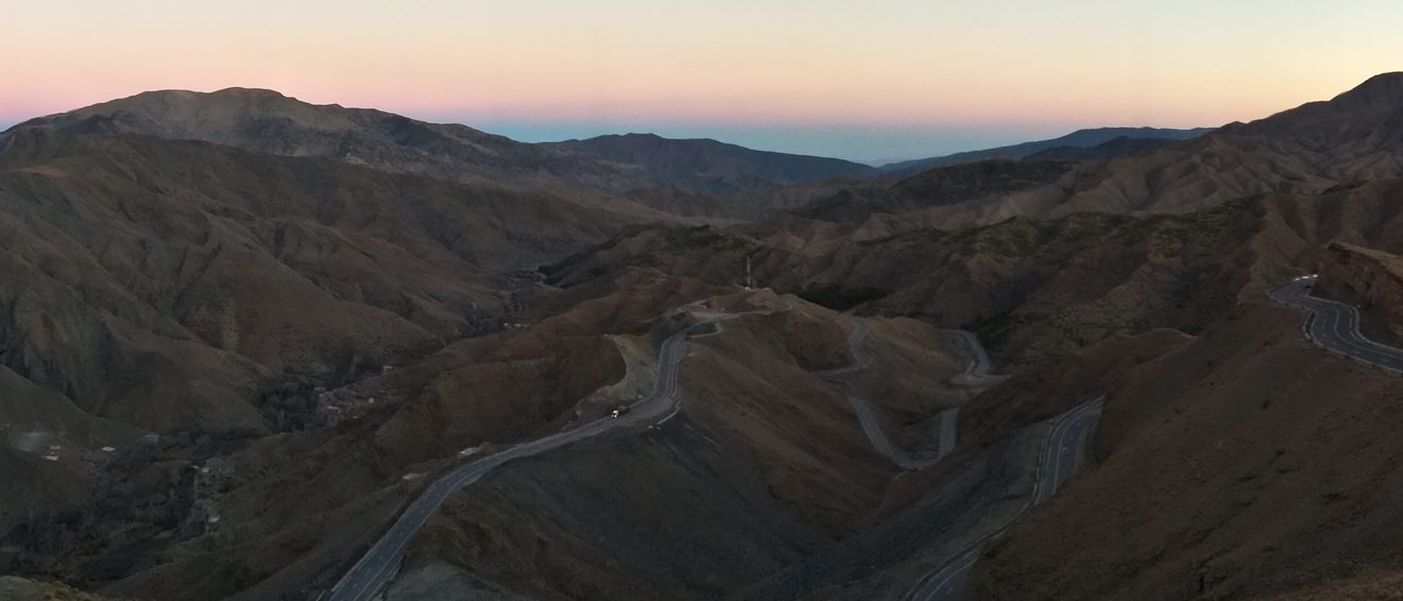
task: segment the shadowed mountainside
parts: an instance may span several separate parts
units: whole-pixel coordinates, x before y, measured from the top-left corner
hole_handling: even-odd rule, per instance
[[[947,166],[993,159],[1023,159],[1048,150],[1064,148],[1075,149],[1086,149],[1096,147],[1120,138],[1138,141],[1158,141],[1169,143],[1191,139],[1211,132],[1215,128],[1176,129],[1141,127],[1109,127],[1079,130],[1058,138],[1028,142],[1002,147],[957,153],[943,156],[892,163],[880,166],[881,170],[894,173],[910,173],[924,170],[934,167]]]
[[[255,405],[265,383],[278,374],[338,378],[485,328],[511,299],[503,295],[509,271],[573,251],[616,232],[633,218],[545,195],[455,184],[416,176],[391,174],[323,159],[257,155],[215,145],[132,136],[77,136],[42,130],[21,130],[0,160],[0,222],[5,280],[13,284],[0,299],[3,363],[20,375],[66,395],[88,411],[158,430],[187,424],[262,427]]]
[[[271,90],[231,88],[209,93],[172,90],[147,92],[64,113],[29,120],[11,129],[16,130],[42,127],[82,134],[142,134],[169,139],[205,141],[271,155],[325,157],[384,170],[420,174],[455,181],[544,188],[579,182],[592,187],[611,188],[627,181],[626,173],[569,153],[515,141],[460,125],[432,124],[381,111],[309,104]]]
[[[903,227],[895,231],[786,217],[762,223],[728,227],[658,227],[630,231],[593,250],[546,269],[548,280],[567,286],[631,266],[645,266],[719,282],[740,282],[749,256],[755,281],[841,309],[856,308],[860,313],[911,316],[950,327],[972,327],[1009,361],[1021,362],[1081,347],[1111,335],[1168,326],[1193,333],[1223,315],[1226,306],[1258,294],[1304,266],[1316,247],[1337,239],[1384,249],[1403,249],[1403,240],[1389,224],[1399,224],[1403,180],[1384,180],[1318,195],[1268,194],[1243,199],[1187,214],[1132,216],[1082,212],[1052,219],[1017,218],[987,226],[952,231]]]
[[[1024,160],[1037,161],[1041,160],[1066,161],[1104,161],[1116,158],[1142,156],[1177,142],[1179,140],[1151,138],[1138,138],[1123,136],[1095,146],[1088,147],[1062,146],[1047,149],[1027,156]]]
[[[716,192],[733,192],[758,185],[787,185],[811,183],[838,178],[856,178],[876,174],[878,170],[865,165],[837,159],[754,150],[709,139],[669,139],[650,134],[626,134],[602,136],[583,140],[571,140],[546,145],[596,157],[608,162],[645,167],[656,173],[682,178],[700,180],[700,185],[714,187]]]
[[[1403,73],[1388,73],[1374,77],[1328,101],[1315,102],[1246,124],[1231,124],[1206,135],[1147,154],[1073,165],[1059,176],[1042,181],[1031,180],[1017,189],[999,189],[1002,173],[990,172],[987,185],[971,187],[961,196],[910,194],[905,188],[909,179],[942,181],[962,178],[970,166],[938,167],[894,183],[869,183],[838,191],[830,198],[816,200],[802,215],[833,220],[884,220],[883,214],[899,215],[899,222],[915,227],[937,227],[948,229],[995,223],[1016,216],[1055,217],[1077,212],[1138,213],[1181,213],[1210,208],[1241,197],[1266,193],[1318,194],[1338,187],[1403,176]],[[1039,169],[1014,165],[1003,170]]]
[[[773,208],[771,194],[783,186],[871,174],[876,169],[842,160],[757,151],[708,140],[669,140],[652,136],[614,136],[552,144],[529,144],[455,124],[433,124],[378,110],[309,104],[271,90],[230,88],[209,93],[172,90],[148,92],[64,113],[33,119],[17,125],[10,130],[54,129],[71,134],[140,134],[175,140],[198,140],[271,155],[328,158],[387,171],[424,175],[469,184],[539,190],[621,210],[640,205],[684,215],[719,217],[755,217]],[[0,135],[0,150],[7,144]]]
[[[762,309],[693,339],[679,361],[678,412],[659,422],[504,466],[450,502],[413,541],[394,593],[483,591],[488,597],[707,599],[755,595],[832,601],[901,588],[942,558],[928,510],[953,502],[961,520],[980,521],[1009,504],[1036,464],[1040,420],[1103,393],[1106,413],[1088,470],[985,550],[973,586],[988,598],[1290,598],[1301,591],[1379,590],[1401,573],[1396,560],[1395,385],[1302,343],[1298,313],[1265,305],[1264,292],[1307,269],[1355,281],[1321,288],[1359,297],[1382,330],[1397,324],[1399,289],[1392,254],[1403,250],[1403,74],[1384,74],[1334,98],[1181,142],[1121,137],[858,182],[823,181],[869,174],[853,164],[751,151],[717,143],[625,136],[553,146],[526,145],[459,126],[435,126],[376,111],[309,105],[268,91],[156,92],[29,122],[0,135],[0,286],[0,473],[18,482],[0,502],[0,569],[60,579],[115,597],[243,600],[318,597],[425,484],[463,460],[598,419],[652,390],[659,341],[701,315]],[[901,447],[927,447],[938,415],[959,406],[959,446],[944,464],[904,472],[872,444],[841,385],[816,374],[855,362],[852,332],[870,330],[873,367],[851,380]],[[940,327],[976,329],[1012,376],[984,392],[954,383],[961,367]],[[644,205],[709,215],[754,215],[816,197],[806,208],[752,223],[692,226]]]

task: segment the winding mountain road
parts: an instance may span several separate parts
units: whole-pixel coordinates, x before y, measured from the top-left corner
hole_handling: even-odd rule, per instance
[[[427,521],[450,497],[500,466],[511,461],[544,453],[608,432],[646,423],[665,416],[675,408],[674,395],[677,389],[678,370],[688,336],[700,329],[724,320],[765,311],[754,311],[714,316],[671,335],[663,343],[659,352],[658,371],[653,390],[647,397],[633,404],[629,412],[617,418],[602,418],[573,429],[512,446],[502,451],[459,466],[438,479],[407,507],[398,519],[343,577],[337,582],[325,597],[327,601],[368,601],[376,597],[392,580],[407,547]]]
[[[516,445],[452,469],[433,483],[403,511],[398,519],[324,596],[325,601],[369,601],[377,597],[394,579],[406,549],[431,516],[453,495],[510,461],[542,454],[612,431],[668,418],[676,411],[675,395],[680,361],[685,355],[685,340],[707,328],[719,328],[721,321],[766,311],[706,315],[704,320],[667,337],[659,350],[658,371],[653,391],[619,418],[601,418],[574,429]],[[957,412],[954,408],[940,414],[940,440],[937,456],[919,460],[897,450],[882,430],[874,408],[848,384],[848,397],[872,445],[903,469],[912,470],[932,465],[955,449]],[[966,340],[968,365],[964,374],[968,384],[994,383],[1003,377],[989,375],[992,365],[977,338],[970,332],[955,330]],[[859,322],[849,339],[854,359],[852,365],[813,373],[825,377],[839,376],[866,368],[874,360],[866,343],[868,328]],[[1081,455],[1070,450],[1055,452],[1050,449],[1077,448],[1085,444],[1085,430],[1058,423],[1058,447],[1048,447],[1048,461],[1068,461]],[[961,581],[969,568],[958,563],[977,558],[977,549],[969,549],[939,573],[938,593]],[[1076,468],[1073,463],[1039,478],[1050,478],[1048,486],[1054,488]],[[919,599],[942,598],[923,596]]]
[[[906,597],[906,601],[938,601],[958,599],[967,584],[970,570],[976,563],[984,547],[989,541],[1006,532],[1016,519],[1033,507],[1049,499],[1064,482],[1081,467],[1087,444],[1101,416],[1104,399],[1098,398],[1079,405],[1054,419],[1041,444],[1034,488],[1025,505],[997,530],[980,539],[922,578]]]
[[[948,409],[939,414],[940,426],[937,451],[934,457],[919,458],[898,449],[885,433],[876,410],[857,390],[851,382],[846,382],[844,386],[845,395],[858,418],[861,427],[874,448],[903,470],[913,471],[934,465],[954,450],[956,441],[958,408]],[[865,323],[857,322],[849,338],[849,343],[854,360],[852,364],[838,368],[813,372],[820,377],[833,378],[846,375],[870,366],[874,359],[866,342],[870,332]],[[991,368],[987,354],[972,333],[967,333],[976,354],[971,358],[965,374],[978,372],[987,377],[987,372]]]
[[[1356,307],[1345,303],[1316,297],[1311,294],[1315,281],[1315,277],[1305,277],[1282,286],[1273,291],[1270,296],[1274,301],[1306,309],[1311,314],[1306,323],[1305,332],[1308,339],[1325,350],[1351,358],[1396,373],[1403,374],[1403,350],[1370,340],[1362,335],[1360,328],[1360,315]]]
[[[1396,373],[1403,374],[1403,350],[1370,340],[1361,334],[1359,309],[1351,305],[1310,295],[1316,278],[1308,275],[1284,285],[1271,292],[1270,297],[1277,302],[1305,309],[1311,313],[1304,327],[1305,337],[1325,350]],[[1087,443],[1097,424],[1101,413],[1101,399],[1077,407],[1056,419],[1042,444],[1034,493],[1024,511],[1047,500],[1082,464]],[[969,573],[987,541],[1007,530],[1007,526],[981,540],[926,576],[905,599],[909,601],[932,601],[958,599],[968,580]]]
[[[962,353],[968,362],[964,373],[951,380],[955,383],[974,386],[992,385],[1007,379],[1007,375],[992,375],[993,364],[985,348],[977,336],[972,331],[961,329],[949,329],[943,330],[961,339],[964,349]]]

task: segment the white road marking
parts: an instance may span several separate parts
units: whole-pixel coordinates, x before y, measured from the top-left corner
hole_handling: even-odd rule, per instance
[[[407,546],[433,513],[457,491],[477,481],[497,467],[515,459],[541,454],[625,426],[645,423],[671,407],[667,403],[676,393],[681,349],[692,332],[706,325],[742,316],[767,312],[757,311],[727,314],[692,325],[665,340],[659,351],[659,373],[653,393],[630,406],[635,409],[618,418],[602,418],[576,428],[517,445],[460,466],[434,482],[410,506],[331,589],[328,601],[369,601],[387,585]]]
[[[1100,416],[1103,398],[1099,397],[1071,409],[1055,419],[1040,445],[1038,465],[1035,471],[1033,490],[1023,506],[998,529],[974,542],[938,569],[927,573],[906,596],[907,601],[929,601],[938,595],[942,598],[955,597],[958,592],[952,585],[956,582],[955,577],[966,573],[976,563],[983,545],[1007,531],[1017,519],[1034,506],[1049,498],[1059,486],[1063,453],[1055,452],[1059,446],[1066,446],[1064,437],[1068,431],[1079,431],[1072,426],[1085,420],[1090,420],[1090,424],[1083,427],[1077,439],[1084,454],[1087,428],[1094,426]],[[1070,469],[1074,470],[1080,463],[1080,453],[1071,458],[1074,464]],[[1044,483],[1050,466],[1052,470],[1050,482]]]

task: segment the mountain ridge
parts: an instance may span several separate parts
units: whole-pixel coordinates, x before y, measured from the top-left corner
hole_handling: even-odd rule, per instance
[[[818,179],[835,177],[868,175],[878,173],[874,167],[858,162],[831,157],[755,149],[707,137],[699,138],[670,138],[647,132],[631,132],[623,134],[607,134],[581,139],[573,139],[542,144],[546,146],[567,148],[612,160],[637,164],[648,164],[648,151],[674,150],[668,147],[678,147],[676,151],[700,153],[722,153],[766,158],[776,163],[790,162],[810,164],[815,170],[825,166],[832,172],[819,175]],[[779,183],[802,183],[816,181],[814,177],[801,173],[780,173],[784,180]],[[664,161],[663,166],[675,169],[686,166]],[[784,172],[784,165],[776,165],[778,171]]]
[[[652,134],[631,133],[605,135],[587,139],[548,143],[549,147],[594,158],[605,164],[650,173],[654,188],[627,190],[626,197],[656,206],[660,203],[690,205],[700,195],[713,197],[732,207],[731,215],[743,218],[759,218],[775,210],[796,204],[788,199],[786,191],[807,187],[822,187],[832,182],[861,180],[882,174],[872,167],[839,159],[756,150],[708,138],[671,139]]]
[[[5,139],[25,130],[52,129],[85,134],[140,134],[179,140],[196,140],[281,156],[321,156],[387,171],[418,174],[451,181],[547,191],[589,202],[624,202],[685,216],[733,218],[758,216],[771,208],[773,192],[785,186],[876,173],[871,167],[837,159],[761,151],[712,140],[671,140],[654,136],[621,136],[533,145],[459,124],[431,123],[376,109],[344,107],[338,104],[311,104],[270,89],[232,87],[210,92],[154,90],[20,123],[0,134],[0,152]]]
[[[1244,598],[1265,586],[1342,578],[1357,566],[1398,571],[1397,451],[1399,381],[1318,352],[1300,337],[1300,315],[1270,305],[1265,292],[1304,272],[1360,283],[1366,319],[1399,295],[1324,252],[1333,241],[1403,253],[1403,74],[1384,74],[1333,98],[1180,142],[1120,136],[1089,148],[1061,145],[1029,155],[948,165],[848,183],[804,209],[741,224],[699,225],[626,203],[653,194],[741,203],[793,192],[723,142],[614,135],[626,161],[605,160],[371,110],[301,103],[273,91],[167,92],[38,121],[0,134],[0,313],[0,411],[7,419],[0,471],[21,492],[0,497],[0,567],[153,600],[317,598],[419,490],[464,458],[589,424],[665,381],[677,384],[678,411],[652,427],[517,462],[462,493],[406,544],[401,583],[438,564],[511,597],[732,599],[769,574],[842,576],[807,595],[786,590],[767,599],[895,598],[911,588],[902,571],[967,530],[919,500],[946,485],[1037,469],[1037,424],[1060,404],[1104,393],[1106,411],[1085,473],[974,559],[973,585],[997,598],[1079,597]],[[955,454],[932,469],[904,470],[865,435],[859,391],[908,449],[930,447],[933,419],[960,408]],[[945,327],[978,332],[1009,377],[985,393],[964,386],[958,350]],[[661,379],[659,341],[711,315],[755,310],[689,342],[675,380]],[[898,528],[900,514],[951,527],[833,562],[827,550]],[[1015,494],[950,494],[974,516],[1018,499]],[[872,362],[840,386],[819,374],[865,361]],[[221,141],[168,138],[188,131]],[[872,334],[861,352],[853,328]]]
[[[1340,186],[1403,176],[1403,73],[1377,76],[1329,100],[1308,103],[1249,123],[1234,123],[1189,140],[1165,144],[1146,152],[1121,152],[1066,164],[1058,177],[1023,179],[1024,185],[1006,187],[1005,175],[1046,171],[1034,163],[1044,158],[1078,158],[1085,152],[1032,155],[1022,160],[1007,159],[988,161],[1002,166],[969,163],[934,167],[898,178],[840,188],[796,210],[796,214],[820,219],[861,222],[881,213],[886,227],[955,229],[995,223],[1011,217],[1057,217],[1079,212],[1128,213],[1183,213],[1210,208],[1237,199],[1263,193],[1319,194]],[[934,188],[963,193],[932,196],[923,191]],[[953,188],[942,183],[951,180],[969,180]]]
[[[1045,150],[1062,147],[1089,148],[1123,137],[1133,139],[1161,139],[1180,141],[1194,138],[1210,132],[1217,128],[1206,127],[1183,129],[1142,127],[1104,127],[1080,129],[1056,138],[1024,142],[1011,145],[962,152],[920,159],[915,159],[880,165],[879,169],[890,172],[909,173],[939,166],[944,166],[990,159],[1021,159]]]
[[[582,164],[570,156],[457,124],[433,124],[376,109],[347,108],[337,104],[311,104],[269,89],[230,87],[211,92],[164,90],[145,92],[61,113],[30,119],[10,128],[7,133],[39,127],[94,134],[138,133],[169,139],[199,140],[267,154],[287,156],[324,156],[392,171],[418,173],[456,181],[545,187],[568,180],[592,181],[621,176],[601,165]]]

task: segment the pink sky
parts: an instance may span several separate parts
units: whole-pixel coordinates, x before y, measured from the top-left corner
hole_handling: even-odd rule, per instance
[[[1259,117],[1314,99],[1328,98],[1376,73],[1403,68],[1403,38],[1392,30],[1403,18],[1401,4],[1375,1],[1334,2],[1324,11],[1304,3],[1183,1],[1157,9],[1104,0],[1021,2],[722,0],[704,3],[663,3],[623,0],[587,3],[554,1],[508,3],[440,0],[407,0],[399,3],[259,0],[221,3],[138,0],[119,3],[90,0],[8,6],[0,37],[0,124],[153,89],[212,90],[230,86],[269,87],[312,102],[375,107],[416,116],[479,123],[606,123],[616,125],[762,127],[979,129],[1055,131],[1098,125],[1203,126]]]

